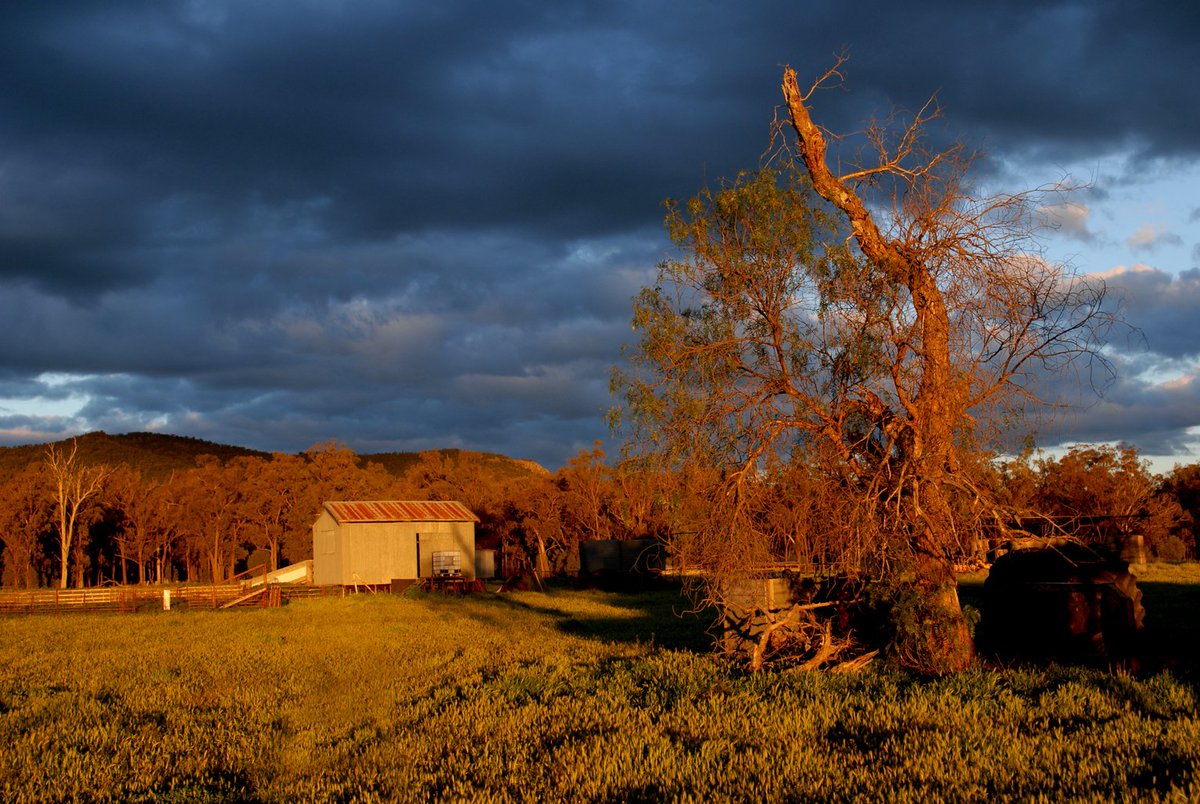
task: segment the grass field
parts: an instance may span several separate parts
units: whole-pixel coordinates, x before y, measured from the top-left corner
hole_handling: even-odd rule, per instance
[[[707,655],[700,620],[673,614],[684,605],[670,593],[634,595],[563,591],[461,599],[370,596],[300,602],[275,610],[21,617],[0,619],[0,800],[87,800],[594,800],[975,800],[1000,798],[1200,800],[1200,716],[1192,666],[1140,676],[1083,668],[981,669],[948,680],[919,680],[880,666],[854,675],[819,673],[740,674]],[[1194,615],[1200,585],[1145,579],[1149,615],[1162,594],[1171,613]]]

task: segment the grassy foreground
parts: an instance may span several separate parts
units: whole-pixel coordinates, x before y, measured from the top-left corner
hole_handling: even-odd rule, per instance
[[[679,599],[662,593],[625,597],[597,592],[554,592],[458,599],[365,596],[298,603],[276,610],[0,619],[0,800],[552,800],[976,800],[1002,798],[1200,800],[1200,712],[1194,687],[1163,673],[1144,679],[1079,668],[979,670],[951,679],[923,682],[883,668],[852,675],[822,673],[736,674],[702,652],[699,625],[669,613]]]

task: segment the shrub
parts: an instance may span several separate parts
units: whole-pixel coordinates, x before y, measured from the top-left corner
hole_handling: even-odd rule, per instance
[[[1167,562],[1176,563],[1185,561],[1188,557],[1188,548],[1186,543],[1176,535],[1170,535],[1156,545],[1156,552],[1159,559]]]

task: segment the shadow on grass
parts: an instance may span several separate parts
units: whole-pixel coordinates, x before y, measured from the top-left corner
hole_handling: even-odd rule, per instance
[[[1138,588],[1143,592],[1143,605],[1146,611],[1143,641],[1144,651],[1148,659],[1194,682],[1200,682],[1200,584],[1190,583],[1139,581]]]
[[[983,591],[984,575],[973,575],[971,576],[960,576],[958,584],[958,592],[961,606],[970,606],[979,611],[983,611]]]
[[[504,606],[536,613],[551,619],[559,630],[570,635],[613,642],[648,643],[664,648],[706,653],[712,650],[713,641],[708,629],[713,621],[712,611],[695,612],[694,605],[677,584],[670,584],[650,590],[624,592],[549,586],[542,593],[498,593],[493,597],[496,602]],[[582,607],[569,604],[571,599],[588,600],[628,612],[620,616],[591,615]]]
[[[714,642],[710,629],[716,617],[711,610],[694,611],[694,605],[677,584],[651,590],[623,592],[582,589],[551,583],[543,592],[488,595],[498,606],[532,612],[549,619],[560,632],[580,637],[613,642],[647,643],[670,649],[710,653]],[[1200,584],[1140,581],[1146,612],[1145,626],[1134,666],[1146,674],[1168,669],[1177,677],[1195,683],[1200,682]],[[958,586],[962,605],[984,610],[983,578],[963,579]],[[602,604],[596,608],[621,609],[624,613],[619,616],[589,613],[583,600]]]

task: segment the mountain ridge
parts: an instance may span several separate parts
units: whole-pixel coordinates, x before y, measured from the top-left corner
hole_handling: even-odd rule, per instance
[[[5,482],[27,465],[43,459],[48,447],[69,448],[73,440],[78,443],[80,461],[85,464],[128,465],[139,469],[148,476],[164,477],[175,471],[186,470],[196,465],[196,459],[203,455],[212,455],[224,463],[239,457],[269,458],[272,453],[234,445],[222,444],[193,437],[162,433],[138,432],[114,434],[96,431],[57,441],[5,447],[0,447],[0,482]],[[500,477],[513,477],[531,474],[549,474],[548,470],[533,461],[510,458],[501,454],[449,448],[429,451],[444,455],[457,465],[474,464]],[[377,463],[394,476],[399,477],[420,460],[420,452],[385,452],[381,453],[355,453],[360,463]]]

